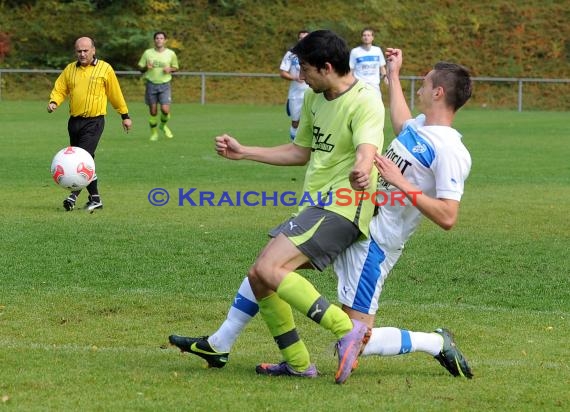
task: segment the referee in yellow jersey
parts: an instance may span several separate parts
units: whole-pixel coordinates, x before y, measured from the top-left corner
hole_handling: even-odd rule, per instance
[[[107,99],[121,116],[123,129],[128,133],[132,126],[132,122],[129,116],[127,106],[114,70],[108,63],[95,57],[96,50],[93,39],[86,37],[76,39],[75,46],[75,51],[78,61],[68,64],[59,76],[54,85],[47,108],[48,113],[55,111],[64,101],[69,96],[70,117],[68,123],[68,131],[70,139],[70,145],[85,149],[94,159],[96,149],[104,129],[105,119],[107,108]],[[103,207],[97,185],[97,175],[87,187],[89,194],[85,208],[90,212]],[[80,191],[74,191],[62,202],[66,211],[73,210]]]

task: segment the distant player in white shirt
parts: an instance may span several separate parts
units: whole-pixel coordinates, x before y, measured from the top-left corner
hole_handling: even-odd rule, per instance
[[[461,134],[451,127],[456,112],[471,97],[472,83],[468,72],[463,66],[439,61],[426,76],[418,93],[422,114],[413,119],[400,86],[399,74],[402,63],[402,50],[387,48],[391,122],[397,137],[391,142],[383,156],[377,155],[375,161],[381,175],[377,203],[382,204],[370,225],[371,237],[352,245],[335,260],[334,269],[338,277],[338,294],[339,300],[352,319],[360,320],[373,327],[379,299],[384,281],[399,258],[406,242],[418,227],[424,215],[445,230],[452,229],[457,219],[460,202],[471,165],[471,158],[461,139]],[[371,337],[362,354],[388,356],[420,351],[431,354],[453,375],[471,378],[473,374],[467,362],[453,341],[451,333],[443,328],[431,333],[416,332],[390,327],[373,328]]]
[[[351,50],[349,64],[355,77],[371,85],[380,92],[380,81],[382,77],[387,85],[388,83],[386,76],[386,62],[381,48],[373,45],[374,37],[374,31],[370,28],[364,28],[361,33],[361,45]]]
[[[287,104],[286,105],[287,114],[291,118],[290,137],[292,141],[296,136],[300,118],[301,109],[303,104],[304,92],[309,87],[304,80],[299,79],[300,68],[299,61],[296,55],[289,50],[284,56],[280,65],[280,77],[286,80],[290,81]],[[302,30],[298,32],[298,41],[305,37],[309,32],[306,30]]]

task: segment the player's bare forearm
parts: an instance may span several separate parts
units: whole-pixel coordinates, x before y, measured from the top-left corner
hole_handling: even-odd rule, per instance
[[[404,122],[412,118],[411,112],[406,102],[402,89],[399,77],[403,59],[401,49],[387,48],[386,54],[387,64],[387,74],[390,102],[390,115],[393,128],[395,134],[398,135],[402,129]]]
[[[398,188],[403,192],[407,194],[406,195],[417,209],[425,216],[443,229],[446,230],[450,230],[455,224],[457,220],[459,207],[459,201],[448,199],[433,198],[421,192],[421,190],[405,179],[405,183]]]
[[[375,158],[375,164],[384,181],[394,186],[404,194],[420,212],[439,226],[446,230],[451,229],[456,222],[458,214],[459,202],[454,200],[434,198],[425,194],[417,187],[406,179],[393,161],[383,156],[377,155]]]
[[[283,70],[281,70],[280,73],[280,77],[286,80],[291,81],[297,80],[287,71]]]
[[[310,157],[310,148],[306,148],[290,143],[283,145],[272,147],[243,146],[236,139],[231,136],[224,134],[215,138],[215,147],[218,154],[226,158],[233,160],[240,160],[245,159],[262,163],[277,165],[303,165],[307,163]]]
[[[273,147],[244,147],[243,158],[246,159],[262,163],[281,166],[298,166],[305,165],[310,158],[310,148],[305,148],[292,143]]]
[[[357,147],[356,154],[356,158],[354,166],[349,176],[351,187],[355,190],[364,190],[370,187],[371,181],[370,176],[372,169],[375,155],[376,155],[378,148],[371,144],[361,144]]]

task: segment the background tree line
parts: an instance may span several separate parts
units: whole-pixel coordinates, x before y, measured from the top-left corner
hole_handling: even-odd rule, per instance
[[[403,48],[407,58],[403,75],[423,75],[438,59],[459,62],[470,68],[475,76],[543,78],[569,78],[570,73],[570,3],[566,0],[479,0],[428,0],[422,1],[363,0],[356,2],[347,2],[343,0],[104,0],[0,0],[0,65],[6,68],[63,68],[73,57],[73,40],[79,36],[88,35],[96,39],[98,55],[119,70],[134,70],[142,51],[152,45],[152,33],[163,29],[169,36],[168,46],[177,51],[183,71],[276,73],[283,54],[294,43],[298,29],[330,28],[343,36],[351,46],[359,45],[361,28],[371,25],[376,31],[376,43],[382,47],[395,46]]]

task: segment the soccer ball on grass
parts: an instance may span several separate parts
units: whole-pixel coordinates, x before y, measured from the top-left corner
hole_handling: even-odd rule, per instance
[[[53,158],[51,166],[51,175],[56,184],[71,191],[80,190],[86,187],[95,177],[95,162],[91,155],[85,150],[79,147],[69,146],[59,151]]]

